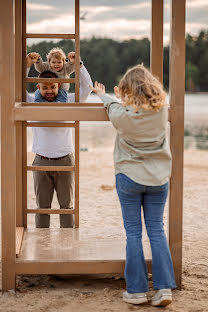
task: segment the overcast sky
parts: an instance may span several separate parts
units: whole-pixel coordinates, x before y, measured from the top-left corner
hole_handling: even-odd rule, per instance
[[[105,37],[112,38],[116,40],[123,40],[131,38],[135,38],[139,39],[145,37],[150,37],[151,0],[80,0],[80,6],[81,16],[85,15],[85,19],[80,21],[80,32],[81,38],[89,38],[93,36],[100,37]],[[74,0],[27,0],[27,32],[36,33],[74,33]],[[202,29],[208,29],[208,0],[186,0],[186,32],[196,35]],[[169,29],[170,1],[164,0],[164,41],[166,45],[169,40]],[[27,44],[38,42],[31,39]]]

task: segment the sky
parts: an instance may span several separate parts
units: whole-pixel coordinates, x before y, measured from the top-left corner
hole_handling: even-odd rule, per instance
[[[80,0],[80,16],[85,16],[80,22],[80,39],[95,37],[104,38],[110,38],[121,41],[132,38],[139,39],[146,37],[150,38],[151,20],[151,0]],[[32,33],[74,33],[74,16],[75,12],[74,5],[75,0],[27,0],[27,32]],[[208,0],[186,0],[186,32],[196,36],[201,29],[208,29]],[[170,0],[164,0],[164,44],[167,45],[169,41]],[[36,43],[38,39],[28,39],[28,44]]]

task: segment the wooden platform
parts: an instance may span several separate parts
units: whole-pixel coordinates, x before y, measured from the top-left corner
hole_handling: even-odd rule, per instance
[[[98,233],[97,235],[95,231],[90,231],[86,229],[25,229],[20,255],[16,260],[16,274],[86,274],[119,273],[124,273],[125,257],[125,239],[106,239],[100,238]],[[151,256],[150,250],[145,246],[145,255],[150,260]],[[148,259],[148,264],[151,262]]]

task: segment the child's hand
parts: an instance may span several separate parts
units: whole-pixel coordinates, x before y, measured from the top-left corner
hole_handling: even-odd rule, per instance
[[[39,58],[40,58],[40,54],[35,52],[33,52],[29,53],[26,57],[26,64],[27,68],[31,67],[34,63],[36,63]]]
[[[119,89],[116,85],[114,88],[114,93],[117,98],[120,98],[120,94]]]
[[[75,52],[73,51],[71,52],[69,52],[67,56],[69,61],[70,61],[71,64],[74,64],[75,62]],[[79,60],[81,61],[80,57]]]
[[[93,92],[94,92],[99,96],[105,94],[105,85],[102,84],[97,82],[98,81],[95,81],[94,86],[94,87],[91,85],[89,85],[89,86]]]

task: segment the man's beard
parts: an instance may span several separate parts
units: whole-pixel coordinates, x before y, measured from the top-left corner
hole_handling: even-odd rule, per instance
[[[55,100],[56,96],[54,95],[53,95],[49,97],[44,97],[45,100],[49,102],[53,102]]]

